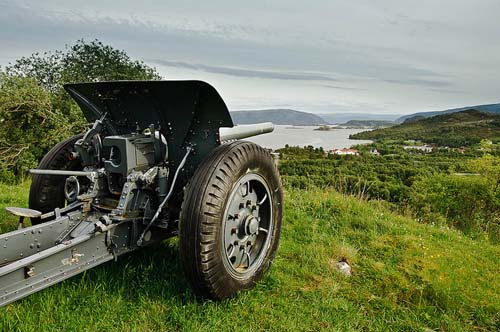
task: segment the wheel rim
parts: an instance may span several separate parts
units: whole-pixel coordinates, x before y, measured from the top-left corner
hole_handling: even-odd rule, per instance
[[[261,266],[268,251],[273,230],[272,196],[268,185],[264,178],[258,174],[254,173],[247,173],[237,181],[232,190],[229,197],[224,214],[222,238],[224,245],[222,249],[225,264],[229,273],[235,278],[242,279],[254,274],[257,269]]]

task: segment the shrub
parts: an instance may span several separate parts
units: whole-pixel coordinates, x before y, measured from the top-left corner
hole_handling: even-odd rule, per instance
[[[63,50],[41,54],[36,53],[28,57],[21,58],[0,72],[0,181],[13,182],[25,176],[27,169],[35,167],[48,150],[59,141],[84,130],[86,122],[78,106],[66,93],[63,88],[63,84],[77,82],[93,82],[109,80],[152,80],[161,78],[154,68],[148,66],[141,61],[132,60],[124,51],[115,49],[96,40],[89,42],[81,40]]]
[[[53,110],[49,92],[43,88],[33,78],[11,76],[0,74],[0,167],[2,171],[0,175],[0,180],[11,182],[25,174],[29,168],[36,167],[40,156],[60,139],[68,135],[70,127],[60,112]]]
[[[418,216],[425,222],[435,222],[437,215],[444,216],[450,225],[461,230],[466,234],[477,235],[485,232],[489,234],[492,240],[496,240],[498,218],[500,211],[497,195],[493,190],[489,179],[484,176],[461,176],[450,174],[437,174],[427,177],[422,177],[415,181],[412,187],[411,204]]]

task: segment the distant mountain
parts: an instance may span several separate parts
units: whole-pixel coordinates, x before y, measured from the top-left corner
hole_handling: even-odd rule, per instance
[[[401,114],[387,114],[365,113],[318,113],[318,115],[330,123],[335,124],[339,124],[347,122],[351,120],[375,120],[394,121],[400,117],[401,117]]]
[[[249,124],[263,122],[271,122],[278,125],[314,125],[329,124],[321,117],[311,113],[304,112],[288,109],[265,109],[265,110],[231,111],[231,116],[235,124]]]
[[[403,123],[406,123],[404,124],[415,122],[426,118],[426,117],[421,115],[418,115],[411,117],[404,120]]]
[[[421,117],[431,117],[436,115],[454,113],[463,111],[473,109],[483,112],[490,113],[500,113],[500,103],[496,104],[489,104],[473,106],[443,110],[445,111],[438,111],[420,112],[402,116],[395,120],[398,123],[402,123],[408,119],[418,116]]]
[[[395,122],[391,121],[381,120],[350,120],[345,123],[339,125],[343,127],[354,128],[368,128],[366,127],[375,128],[380,128],[389,127],[395,125]]]
[[[406,121],[402,124],[387,128],[373,130],[351,135],[352,139],[369,139],[376,140],[380,139],[403,140],[419,140],[429,143],[433,143],[442,146],[454,146],[454,147],[471,145],[479,143],[481,139],[489,139],[495,141],[500,141],[500,115],[491,113],[481,112],[477,110],[471,109],[466,111],[442,114],[431,117]]]

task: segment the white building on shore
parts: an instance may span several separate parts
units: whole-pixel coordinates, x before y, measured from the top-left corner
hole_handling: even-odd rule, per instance
[[[359,153],[357,149],[345,148],[341,149],[334,149],[329,151],[329,154],[340,155],[359,155]]]
[[[429,153],[433,151],[433,147],[428,145],[411,145],[409,146],[404,146],[402,147],[406,150],[416,150],[421,151],[427,153]]]

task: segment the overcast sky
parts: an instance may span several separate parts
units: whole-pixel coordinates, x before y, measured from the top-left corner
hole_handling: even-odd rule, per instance
[[[0,1],[0,65],[5,65],[22,56],[63,48],[81,38],[88,40],[96,38],[154,66],[167,79],[200,79],[208,81],[218,89],[231,110],[271,108],[291,108],[319,113],[352,112],[387,113],[407,113],[479,104],[500,102],[500,0],[424,0],[414,1],[392,0],[348,0],[306,1],[302,0],[246,1],[130,1],[84,0]]]

